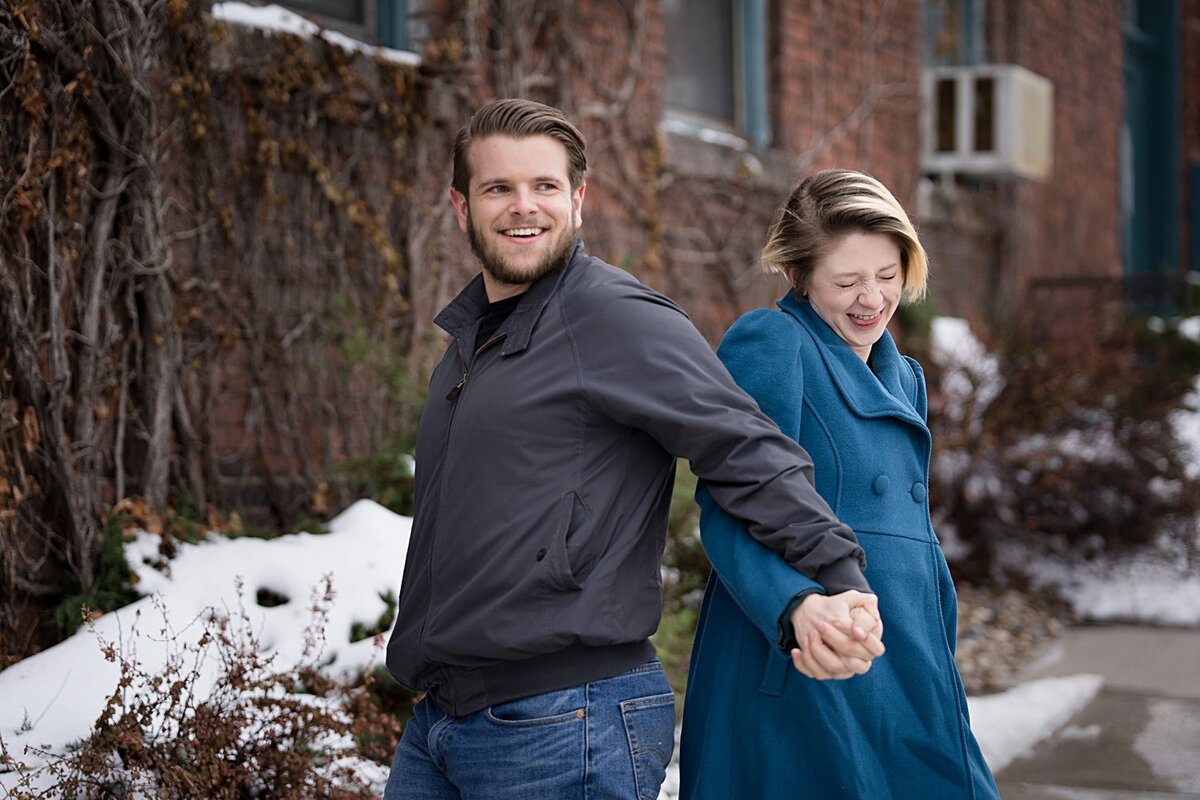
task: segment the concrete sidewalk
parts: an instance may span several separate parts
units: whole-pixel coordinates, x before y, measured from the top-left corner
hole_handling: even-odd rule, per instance
[[[1166,629],[1122,625],[1073,628],[1027,671],[1018,680],[1085,673],[1101,675],[1106,682],[1091,704],[1028,756],[1015,760],[996,776],[1004,800],[1162,800],[1169,798],[1200,798],[1200,629]]]

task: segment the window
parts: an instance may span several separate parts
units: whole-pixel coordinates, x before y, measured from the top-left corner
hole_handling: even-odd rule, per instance
[[[765,0],[663,0],[664,22],[667,33],[668,69],[666,100],[669,115],[699,127],[723,127],[744,135],[761,148],[769,144],[770,132],[766,101],[767,93]]]
[[[429,0],[251,0],[254,4],[263,5],[272,2],[312,18],[327,28],[339,31],[367,43],[403,50],[416,50],[429,36]]]
[[[1181,64],[1181,4],[1176,0],[1127,0],[1122,4],[1123,16],[1125,103],[1121,153],[1123,256],[1126,273],[1158,275],[1175,273],[1181,265],[1180,232],[1184,225],[1181,182],[1182,173],[1180,136],[1182,103],[1180,78],[1185,74]]]
[[[968,66],[978,64],[983,60],[982,29],[983,18],[982,7],[983,0],[925,0],[925,24],[924,61],[926,66]]]
[[[298,11],[311,13],[348,23],[362,25],[366,24],[364,0],[288,0],[283,4]]]

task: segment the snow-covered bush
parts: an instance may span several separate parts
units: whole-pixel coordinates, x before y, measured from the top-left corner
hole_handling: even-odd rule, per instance
[[[1025,342],[988,354],[961,320],[942,318],[934,321],[931,358],[927,360],[931,398],[930,422],[936,439],[930,482],[936,526],[961,577],[986,577],[995,544],[1017,536],[1055,550],[1073,550],[1083,555],[1146,543],[1164,535],[1193,542],[1200,508],[1200,477],[1191,465],[1200,454],[1190,454],[1177,433],[1181,403],[1185,411],[1191,378],[1200,372],[1200,345],[1168,329],[1131,338],[1093,358],[1071,360]]]
[[[120,679],[87,737],[65,754],[41,753],[47,763],[32,769],[17,767],[23,777],[8,796],[21,800],[52,798],[204,798],[235,800],[254,798],[353,800],[378,797],[385,771],[367,758],[387,763],[402,729],[396,717],[381,712],[368,675],[352,686],[342,686],[322,675],[319,669],[329,606],[334,597],[329,579],[313,595],[304,656],[297,667],[280,671],[256,634],[244,607],[233,611],[212,609],[182,632],[171,629],[166,610],[160,607],[163,628],[150,635],[134,631],[120,642],[101,642],[105,658],[120,665]],[[146,667],[138,656],[136,646],[146,635],[168,641],[168,655],[160,668]]]

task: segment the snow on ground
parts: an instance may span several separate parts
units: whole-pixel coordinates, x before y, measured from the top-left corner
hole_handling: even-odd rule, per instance
[[[1183,397],[1183,407],[1172,414],[1170,419],[1179,440],[1187,446],[1190,452],[1190,457],[1187,469],[1188,478],[1200,478],[1200,374],[1193,380],[1193,389]],[[1195,318],[1199,323],[1200,318]]]
[[[27,745],[59,752],[86,736],[117,681],[117,667],[104,659],[97,639],[117,643],[123,654],[135,653],[143,669],[151,673],[167,657],[171,639],[181,639],[211,608],[226,613],[245,607],[263,648],[274,654],[280,671],[294,666],[304,653],[304,629],[312,621],[310,595],[328,574],[336,594],[328,613],[325,652],[333,671],[352,671],[380,659],[372,641],[349,642],[352,623],[373,624],[387,609],[383,597],[394,597],[400,587],[411,522],[369,501],[359,501],[332,521],[327,535],[296,534],[272,540],[212,538],[194,545],[182,545],[165,572],[156,568],[158,537],[140,532],[125,551],[138,577],[138,589],[154,595],[96,620],[91,628],[0,673],[0,735],[9,755],[33,766],[38,759],[22,753]],[[1165,559],[1161,552],[1114,562],[1067,563],[1046,558],[1026,565],[1035,586],[1056,585],[1085,619],[1200,625],[1200,578],[1181,553]],[[1098,676],[1082,675],[1029,682],[997,695],[969,698],[973,727],[990,765],[997,771],[1059,728],[1092,699],[1101,685]],[[970,404],[977,409],[1001,388],[994,364],[961,321],[941,319],[935,325],[935,346],[940,357],[957,359],[962,373],[959,413],[966,414],[972,385],[977,393]],[[1200,377],[1196,389],[1173,419],[1181,440],[1192,448],[1194,474],[1200,474]],[[255,605],[256,594],[263,588],[290,601],[270,608]],[[678,794],[678,765],[672,765],[661,797],[669,800]],[[240,18],[247,6],[226,2],[213,8],[227,19]],[[1178,323],[1180,332],[1200,338],[1200,317]],[[0,787],[11,788],[17,775],[0,773]]]
[[[1029,682],[998,694],[968,699],[972,728],[992,772],[998,772],[1015,758],[1031,753],[1033,745],[1054,733],[1091,701],[1103,684],[1103,679],[1096,675],[1077,675],[1066,677],[1048,678]]]
[[[338,32],[325,29],[295,12],[276,5],[254,6],[239,2],[222,2],[213,4],[211,11],[213,18],[230,23],[262,30],[292,34],[306,38],[318,37],[347,51],[360,52],[372,57],[378,57],[390,62],[416,65],[420,63],[420,57],[414,53],[369,45]]]
[[[1006,544],[997,549],[999,561],[1021,571],[1029,579],[1034,590],[1051,589],[1070,605],[1081,620],[1096,622],[1119,622],[1182,626],[1200,626],[1200,575],[1185,553],[1173,553],[1152,549],[1119,558],[1101,556],[1090,561],[1044,554],[1032,558],[1025,548]]]
[[[1200,374],[1193,381],[1193,389],[1183,397],[1183,407],[1171,415],[1171,422],[1175,429],[1177,437],[1190,451],[1190,460],[1187,471],[1189,478],[1200,478]],[[1196,342],[1200,342],[1200,316],[1181,319],[1175,322],[1175,329],[1182,336]]]
[[[158,537],[140,532],[125,551],[139,578],[138,589],[154,594],[161,612],[148,597],[96,620],[92,631],[85,631],[0,673],[0,734],[10,755],[20,760],[26,744],[57,752],[86,736],[117,681],[117,667],[103,659],[96,636],[119,643],[124,653],[135,652],[144,670],[153,672],[165,660],[171,630],[181,635],[211,608],[227,611],[239,608],[238,581],[244,585],[241,600],[264,647],[274,653],[281,671],[298,662],[304,650],[303,631],[311,619],[310,595],[328,574],[336,594],[329,611],[325,654],[334,670],[353,670],[380,657],[370,640],[350,644],[350,629],[353,622],[373,623],[386,608],[381,596],[398,592],[412,520],[394,514],[371,501],[360,501],[331,522],[328,535],[296,534],[271,540],[214,538],[197,544],[183,544],[169,564],[169,574],[151,565],[158,560]],[[989,756],[1006,760],[1048,735],[1077,710],[1086,684],[1068,679],[1051,692],[1042,681],[1001,695],[972,699],[975,729]],[[291,599],[283,605],[262,609],[253,601],[261,588]],[[678,765],[672,765],[661,797],[674,799],[678,790]],[[11,788],[17,775],[0,773],[0,786]],[[26,764],[35,765],[38,759],[25,755]]]
[[[394,596],[399,589],[412,521],[369,501],[359,501],[329,523],[328,535],[300,533],[271,540],[214,538],[194,545],[182,544],[166,575],[149,564],[158,560],[158,537],[142,532],[126,548],[126,555],[138,578],[138,589],[154,594],[96,620],[91,630],[82,630],[63,642],[0,672],[0,734],[9,755],[19,759],[26,745],[60,753],[69,743],[85,738],[118,681],[118,666],[104,659],[97,637],[116,644],[123,655],[134,654],[144,670],[156,673],[173,649],[199,635],[199,621],[212,607],[225,614],[244,606],[263,649],[275,655],[274,665],[282,672],[300,663],[305,648],[304,631],[312,620],[312,593],[328,574],[336,596],[328,612],[324,658],[335,673],[350,672],[379,659],[373,641],[349,642],[352,623],[374,624],[388,607],[381,596]],[[268,608],[256,606],[255,597],[261,588],[290,599],[288,603]],[[209,658],[198,685],[211,688],[216,664]],[[15,775],[0,775],[0,785],[10,789]],[[239,580],[245,585],[240,601],[237,588]]]

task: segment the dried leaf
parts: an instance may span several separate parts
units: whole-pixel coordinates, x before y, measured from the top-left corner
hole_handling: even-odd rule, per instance
[[[15,399],[9,398],[0,399],[0,433],[6,432],[14,428],[18,425],[18,413],[19,407]]]
[[[31,405],[25,408],[22,421],[22,438],[26,452],[29,456],[33,454],[40,440],[40,430],[35,410]]]
[[[163,524],[160,516],[152,510],[148,502],[143,498],[131,498],[127,497],[117,502],[113,507],[114,513],[126,515],[132,518],[134,525],[152,533],[161,534],[163,530]]]
[[[328,482],[321,481],[314,490],[312,495],[311,504],[314,511],[319,514],[328,514],[332,506],[332,490]]]

